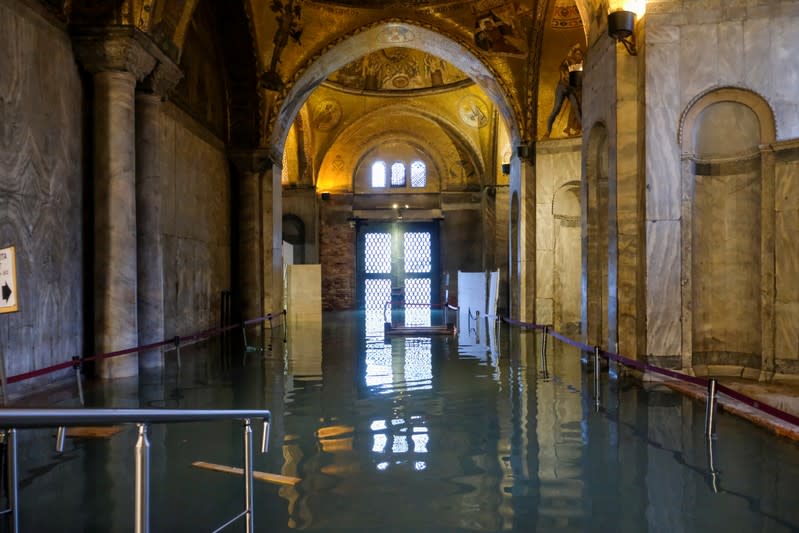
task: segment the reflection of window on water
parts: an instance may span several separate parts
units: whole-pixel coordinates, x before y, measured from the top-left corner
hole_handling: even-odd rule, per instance
[[[365,379],[367,387],[376,387],[393,383],[392,360],[391,346],[384,344],[382,338],[376,338],[372,340],[367,340],[365,362],[366,366]]]
[[[427,465],[426,461],[421,461],[419,455],[427,454],[429,441],[428,428],[423,425],[424,421],[421,416],[413,416],[408,420],[400,418],[388,421],[384,420],[373,420],[370,426],[373,433],[372,451],[380,461],[375,464],[378,470],[386,470],[392,465],[411,465],[414,470],[419,471],[426,469]]]
[[[404,373],[405,381],[408,385],[406,390],[423,390],[432,388],[432,361],[431,338],[405,338],[405,358]]]

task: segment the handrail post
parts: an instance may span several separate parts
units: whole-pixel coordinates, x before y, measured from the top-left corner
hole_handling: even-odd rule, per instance
[[[150,469],[150,444],[147,435],[147,424],[142,423],[137,424],[138,432],[138,436],[135,449],[135,533],[149,533],[149,491]]]
[[[547,351],[547,340],[549,332],[549,326],[545,325],[542,330],[541,347],[541,372],[543,380],[548,378]]]
[[[245,513],[246,531],[249,533],[254,533],[254,524],[253,509],[254,505],[253,488],[253,449],[251,419],[244,419],[243,424],[244,455],[245,507]]]
[[[705,427],[705,434],[707,438],[712,438],[715,434],[715,415],[717,403],[717,381],[714,379],[709,379],[707,388],[708,392],[706,408]]]
[[[594,386],[595,406],[598,412],[600,405],[600,372],[601,368],[600,361],[600,353],[601,349],[600,346],[594,346]]]
[[[12,532],[19,533],[19,485],[18,462],[16,430],[12,428],[5,432],[7,451],[8,492],[10,516],[11,523],[10,528]]]

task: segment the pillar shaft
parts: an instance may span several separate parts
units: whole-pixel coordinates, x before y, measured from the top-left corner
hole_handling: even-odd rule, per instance
[[[164,340],[164,280],[161,219],[162,191],[160,145],[160,120],[161,96],[139,93],[136,97],[136,120],[135,135],[136,157],[136,218],[137,240],[138,290],[137,306],[138,310],[138,342],[143,345]],[[163,351],[159,348],[139,353],[139,366],[143,368],[162,366],[163,362]]]
[[[264,313],[263,301],[264,285],[263,271],[264,265],[263,234],[263,226],[261,214],[263,207],[262,177],[259,171],[240,171],[239,182],[239,256],[238,260],[242,318],[246,320],[260,316]]]
[[[125,71],[102,71],[94,74],[94,310],[95,351],[109,352],[138,345],[137,308],[137,267],[134,114],[135,75]],[[98,367],[101,378],[117,378],[134,376],[139,373],[136,353],[100,361]]]

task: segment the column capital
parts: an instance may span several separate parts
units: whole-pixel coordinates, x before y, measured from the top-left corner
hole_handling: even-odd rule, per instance
[[[259,149],[233,149],[228,152],[228,156],[241,174],[261,173],[270,169],[273,162],[269,149],[257,148]]]
[[[91,74],[110,71],[130,72],[139,82],[150,74],[158,64],[171,61],[146,34],[131,26],[111,26],[107,27],[90,27],[82,28],[72,36],[76,55],[83,68]]]
[[[179,82],[183,78],[183,74],[179,67],[169,58],[165,57],[159,59],[152,71],[143,81],[141,85],[144,91],[165,99],[169,93]]]

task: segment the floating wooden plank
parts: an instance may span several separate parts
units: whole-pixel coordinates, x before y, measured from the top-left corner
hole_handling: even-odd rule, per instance
[[[120,432],[124,429],[123,426],[98,426],[96,427],[71,427],[67,428],[66,436],[72,438],[108,438]]]
[[[281,485],[293,486],[298,484],[302,480],[299,478],[269,473],[254,470],[253,475],[254,479]],[[196,461],[191,464],[193,466],[214,471],[239,475],[243,475],[243,468],[233,467],[200,461]]]
[[[351,426],[336,425],[338,426],[328,426],[319,428],[316,433],[318,438],[322,439],[327,438],[333,438],[341,436],[350,434],[354,432],[354,428]]]

